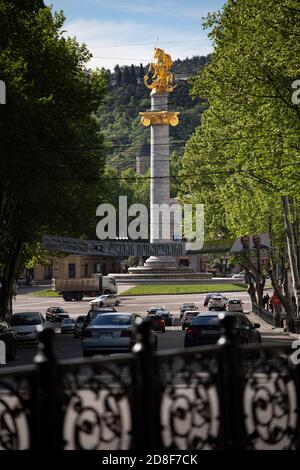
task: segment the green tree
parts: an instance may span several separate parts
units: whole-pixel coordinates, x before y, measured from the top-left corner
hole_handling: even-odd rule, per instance
[[[62,13],[52,14],[51,9],[38,0],[14,1],[0,0],[0,68],[7,87],[7,104],[1,108],[0,133],[1,157],[0,166],[0,276],[2,284],[2,295],[0,301],[0,318],[7,314],[14,280],[21,267],[33,256],[31,247],[40,241],[43,234],[50,233],[62,235],[89,236],[96,224],[95,210],[99,196],[100,179],[104,156],[102,139],[93,115],[103,98],[106,86],[106,75],[104,71],[87,71],[85,65],[90,57],[88,50],[71,38],[66,39],[62,33],[64,18]]]
[[[206,204],[206,232],[209,237],[223,237],[224,227],[231,236],[270,231],[274,247],[280,248],[284,240],[283,208],[282,197],[288,197],[294,208],[295,214],[299,213],[299,142],[300,108],[292,102],[292,84],[299,74],[299,55],[300,11],[293,0],[278,2],[274,0],[242,0],[238,2],[229,0],[220,13],[209,15],[205,25],[210,27],[214,48],[210,63],[193,79],[192,94],[209,103],[209,108],[202,116],[201,123],[187,144],[183,164],[182,176],[186,178],[181,187],[182,196]],[[269,267],[273,285],[287,310],[291,311],[289,296],[283,296]],[[295,236],[299,241],[299,230],[295,229]]]

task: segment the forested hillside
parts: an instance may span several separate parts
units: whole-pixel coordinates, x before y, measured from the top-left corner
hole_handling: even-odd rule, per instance
[[[133,65],[120,67],[116,65],[113,73],[109,73],[109,82],[107,95],[103,104],[99,107],[97,115],[100,129],[104,133],[106,143],[109,148],[107,162],[111,164],[116,168],[121,170],[135,167],[135,156],[144,139],[149,139],[151,129],[147,129],[140,124],[139,112],[150,108],[150,90],[144,86],[143,79],[148,67],[140,64],[139,68]],[[180,111],[180,124],[170,130],[171,150],[175,150],[182,155],[184,150],[184,144],[195,128],[199,123],[199,117],[203,107],[199,98],[193,100],[189,94],[190,85],[189,80],[204,67],[209,60],[210,56],[198,56],[181,60],[175,60],[173,70],[175,76],[176,88],[169,98],[169,110]]]

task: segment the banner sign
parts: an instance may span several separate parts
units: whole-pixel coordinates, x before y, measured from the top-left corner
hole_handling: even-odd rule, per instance
[[[180,242],[160,243],[148,243],[124,241],[94,240],[84,240],[73,238],[47,235],[43,237],[43,245],[45,249],[49,250],[81,255],[111,256],[124,257],[132,256],[137,257],[162,256],[181,256],[185,254],[185,243]]]

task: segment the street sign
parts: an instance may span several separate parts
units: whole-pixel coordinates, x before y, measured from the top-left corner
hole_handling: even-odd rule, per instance
[[[183,256],[186,252],[184,242],[156,243],[148,243],[124,241],[94,240],[84,240],[72,238],[46,235],[43,238],[43,247],[49,250],[82,255],[111,256],[126,257],[131,256],[138,257],[161,256]]]

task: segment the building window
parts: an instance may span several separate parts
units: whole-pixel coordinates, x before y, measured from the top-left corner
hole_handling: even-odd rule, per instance
[[[94,266],[94,273],[101,273],[101,264],[99,263],[95,263]]]
[[[88,269],[88,264],[87,262],[84,266],[84,277],[88,277],[89,274]]]
[[[187,259],[179,259],[179,265],[183,267],[189,267],[189,260]]]
[[[48,280],[52,279],[52,265],[48,265],[44,266],[44,280]]]
[[[68,266],[68,277],[71,278],[75,278],[76,274],[76,268],[75,263],[69,263]]]

